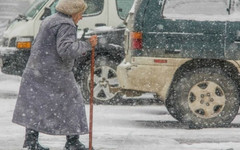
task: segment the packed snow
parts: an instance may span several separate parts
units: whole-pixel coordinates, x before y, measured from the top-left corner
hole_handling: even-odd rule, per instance
[[[181,124],[171,117],[163,105],[148,105],[126,106],[128,105],[121,106],[117,105],[113,106],[107,105],[94,105],[93,145],[96,150],[149,150],[147,149],[156,150],[240,150],[240,135],[239,137],[240,129],[240,115],[237,116],[229,128],[218,128],[194,130],[188,128],[188,126]],[[24,139],[24,134],[25,128],[21,126],[12,123],[11,120],[17,97],[18,91],[20,85],[21,77],[0,73],[0,118],[0,150],[14,150],[21,149]],[[48,147],[52,150],[57,150],[62,149],[65,143],[65,136],[56,136],[41,134],[39,140],[41,144]],[[88,134],[80,137],[81,141],[87,145],[88,145]],[[86,105],[87,113],[89,112],[89,105]]]

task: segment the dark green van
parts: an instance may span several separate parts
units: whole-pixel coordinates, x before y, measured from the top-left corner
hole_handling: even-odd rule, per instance
[[[179,121],[200,127],[211,127],[224,126],[230,124],[237,114],[239,109],[239,82],[240,60],[240,4],[239,0],[135,0],[135,3],[131,10],[127,19],[127,29],[125,32],[125,60],[118,66],[117,71],[119,81],[122,91],[137,93],[153,92],[164,102],[170,114]]]

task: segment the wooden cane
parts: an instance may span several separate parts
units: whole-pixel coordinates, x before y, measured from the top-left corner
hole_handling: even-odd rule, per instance
[[[89,121],[90,119],[89,124],[89,150],[92,150],[92,141],[93,125],[93,102],[94,86],[94,72],[95,56],[95,46],[92,46],[91,61],[91,74],[90,89],[90,114]]]

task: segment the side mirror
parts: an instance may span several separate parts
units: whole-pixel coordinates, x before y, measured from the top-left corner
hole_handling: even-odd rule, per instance
[[[51,9],[49,7],[45,7],[43,15],[41,16],[41,20],[43,20],[47,17],[51,15]]]

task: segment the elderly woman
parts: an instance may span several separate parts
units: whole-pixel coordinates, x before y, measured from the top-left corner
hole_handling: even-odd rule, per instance
[[[84,103],[83,98],[78,85],[75,80],[72,70],[75,58],[81,56],[97,44],[97,36],[92,36],[88,41],[78,41],[76,36],[77,30],[76,24],[82,19],[82,15],[87,6],[83,0],[60,0],[56,7],[57,13],[45,19],[40,26],[39,32],[35,40],[31,50],[31,54],[22,78],[19,94],[13,116],[13,122],[26,127],[26,132],[25,141],[23,147],[32,150],[49,150],[49,148],[42,147],[38,142],[38,138],[39,132],[54,135],[66,135],[67,141],[65,145],[65,149],[70,150],[86,150],[85,146],[79,141],[79,135],[86,134],[88,133],[88,129]]]

